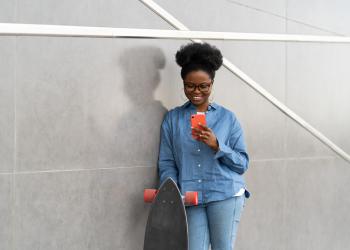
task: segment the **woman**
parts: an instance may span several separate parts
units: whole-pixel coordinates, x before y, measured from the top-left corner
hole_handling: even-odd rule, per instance
[[[233,248],[238,224],[245,201],[245,197],[249,198],[249,192],[245,190],[245,184],[243,176],[248,167],[248,156],[241,127],[234,113],[218,104],[209,102],[209,98],[213,85],[216,70],[222,65],[222,54],[216,47],[205,43],[190,43],[180,48],[176,55],[176,61],[181,68],[181,75],[184,85],[184,93],[188,99],[186,103],[167,112],[162,123],[158,168],[161,183],[170,176],[177,184],[182,194],[188,191],[198,191],[199,205],[185,207],[188,221],[190,250],[208,250],[210,244],[212,250],[232,250]],[[206,125],[201,124],[200,129],[191,127],[190,117],[197,112],[205,112],[206,120]]]

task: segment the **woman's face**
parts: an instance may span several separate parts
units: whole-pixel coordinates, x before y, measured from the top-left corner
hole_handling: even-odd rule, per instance
[[[186,96],[195,106],[199,106],[201,105],[209,102],[208,99],[210,95],[212,87],[213,82],[208,73],[202,70],[197,70],[195,71],[190,71],[185,77],[183,81],[184,83],[184,91]]]

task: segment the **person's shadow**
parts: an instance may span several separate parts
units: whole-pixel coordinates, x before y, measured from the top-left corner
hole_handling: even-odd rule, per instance
[[[161,102],[154,99],[154,93],[160,82],[160,71],[165,65],[165,57],[163,53],[159,48],[150,46],[145,46],[126,49],[122,54],[119,61],[123,74],[124,82],[123,89],[130,99],[132,106],[127,113],[123,115],[119,118],[118,125],[116,129],[118,137],[116,139],[121,147],[116,154],[119,163],[126,163],[126,165],[141,166],[156,166],[158,158],[160,133],[160,126],[167,109],[163,106]]]
[[[131,47],[124,50],[117,59],[118,69],[122,72],[121,83],[114,83],[118,86],[108,86],[112,91],[103,93],[106,98],[114,98],[115,100],[101,100],[102,105],[98,106],[98,109],[93,109],[88,118],[88,128],[89,134],[86,154],[87,162],[92,165],[101,164],[106,167],[156,167],[159,153],[160,128],[164,115],[167,111],[161,102],[154,99],[154,93],[160,82],[160,70],[164,68],[165,64],[165,56],[161,49],[153,46],[143,46],[141,47]],[[122,112],[118,116],[116,112]]]
[[[121,117],[118,124],[117,129],[119,136],[118,141],[122,146],[117,153],[119,161],[125,162],[129,165],[138,166],[154,166],[156,170],[159,151],[160,133],[160,129],[163,118],[167,110],[160,101],[154,100],[154,93],[160,82],[160,71],[165,65],[165,57],[162,51],[158,48],[149,46],[126,49],[121,56],[119,62],[123,71],[124,83],[123,88],[125,92],[131,100],[131,106],[130,111]],[[126,231],[132,233],[135,229],[139,230],[140,235],[143,236],[148,212],[150,205],[137,198],[143,196],[135,195],[132,200],[129,210],[130,222],[126,224]],[[157,171],[152,171],[151,173],[146,176],[138,176],[137,178],[143,178],[142,182],[149,186],[144,188],[151,188],[159,185]],[[141,195],[144,190],[139,190]],[[144,177],[149,179],[145,180]]]
[[[92,235],[99,236],[90,242],[92,248],[100,249],[102,245],[109,249],[120,249],[120,245],[125,245],[127,249],[139,249],[143,237],[150,204],[143,203],[143,188],[152,188],[158,186],[157,163],[159,151],[160,129],[163,118],[167,110],[160,101],[154,100],[154,93],[160,82],[160,71],[165,65],[165,57],[161,49],[151,46],[127,48],[119,57],[118,62],[123,73],[123,83],[120,91],[127,94],[130,101],[131,107],[126,107],[128,111],[119,117],[108,133],[99,130],[97,123],[94,119],[90,119],[91,132],[95,134],[102,142],[95,147],[103,147],[95,152],[101,152],[105,163],[122,166],[118,173],[103,175],[91,179],[91,203],[89,207],[93,216],[90,218],[93,229]],[[126,242],[121,242],[123,238],[130,240]],[[130,167],[130,171],[124,169]],[[127,105],[121,103],[117,105]],[[89,157],[97,156],[93,154]],[[131,234],[135,238],[130,238]]]

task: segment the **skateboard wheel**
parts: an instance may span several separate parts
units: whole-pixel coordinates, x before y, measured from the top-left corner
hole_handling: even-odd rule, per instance
[[[156,194],[157,194],[158,190],[154,189],[145,189],[144,192],[144,202],[151,203],[152,203],[155,198]]]
[[[197,192],[190,191],[185,193],[185,204],[190,205],[198,205],[198,192]]]

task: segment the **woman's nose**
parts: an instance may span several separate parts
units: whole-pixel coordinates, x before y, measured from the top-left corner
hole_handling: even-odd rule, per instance
[[[201,93],[201,91],[200,91],[198,86],[196,86],[193,92],[197,94]]]

